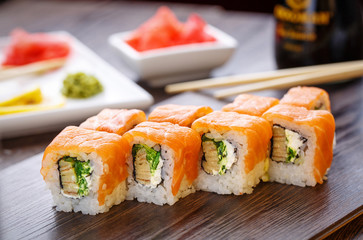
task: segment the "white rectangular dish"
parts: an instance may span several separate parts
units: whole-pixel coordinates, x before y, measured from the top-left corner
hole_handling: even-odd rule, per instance
[[[0,83],[0,97],[12,88],[20,87],[27,84],[40,86],[43,94],[48,96],[60,94],[64,78],[70,73],[82,72],[93,75],[98,78],[104,88],[103,92],[93,97],[86,99],[67,99],[65,105],[61,108],[41,111],[29,112],[5,115],[0,115],[0,138],[14,137],[29,134],[33,134],[62,128],[72,123],[83,120],[97,113],[104,108],[138,108],[145,109],[153,103],[153,99],[151,95],[132,81],[119,72],[74,37],[66,32],[53,32],[53,34],[64,36],[70,39],[72,48],[72,52],[65,66],[57,70],[44,74],[36,76],[32,76],[20,77],[5,81]],[[4,48],[9,42],[9,37],[4,38],[0,38],[0,60],[3,58],[2,53]]]

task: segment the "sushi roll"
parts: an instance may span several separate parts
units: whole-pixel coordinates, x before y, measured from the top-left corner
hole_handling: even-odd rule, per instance
[[[286,104],[296,106],[303,107],[309,110],[326,110],[331,111],[331,107],[328,93],[324,90],[316,87],[294,87],[289,90],[280,101],[281,104]],[[333,148],[335,148],[336,144],[336,138],[334,133]]]
[[[141,202],[147,202],[159,205],[167,204],[172,205],[180,198],[184,197],[191,193],[196,192],[192,184],[197,175],[197,164],[201,141],[199,135],[193,130],[189,128],[170,123],[159,123],[147,121],[139,124],[133,129],[124,134],[124,138],[128,141],[129,147],[127,161],[129,177],[127,181],[128,185],[128,189],[127,200],[136,199]]]
[[[325,110],[308,110],[303,107],[298,107],[283,104],[272,107],[262,116],[272,124],[273,132],[269,172],[270,181],[273,181],[300,186],[314,186],[318,183],[322,183],[331,165],[333,156],[333,142],[335,126],[334,118],[331,113]]]
[[[84,214],[89,214],[94,215],[99,213],[106,212],[114,205],[118,204],[124,200],[126,195],[126,185],[127,171],[125,163],[125,150],[127,146],[125,141],[119,135],[110,133],[84,129],[73,126],[69,126],[56,136],[46,149],[43,156],[41,172],[47,186],[51,191],[57,211],[73,212],[81,211]]]
[[[324,90],[316,87],[306,87],[304,86],[302,87],[298,86],[300,87],[295,87],[290,89],[283,97],[280,102],[282,104],[295,105],[293,106],[303,107],[309,110],[326,110],[331,111],[331,109],[329,97],[328,93]]]
[[[79,126],[82,128],[119,134],[119,135],[123,135],[124,133],[132,128],[138,124],[146,120],[146,117],[144,112],[140,110],[134,109],[129,110],[125,109],[104,109],[97,115],[89,118]]]
[[[253,187],[257,185],[264,176],[267,171],[269,161],[268,156],[268,147],[272,134],[271,127],[268,121],[260,117],[246,115],[233,112],[227,112],[215,111],[197,120],[193,123],[192,128],[200,134],[202,141],[201,153],[202,157],[198,164],[199,168],[199,172],[198,177],[195,182],[196,189],[224,194],[231,194],[240,195],[244,193],[252,193]]]
[[[234,102],[226,105],[222,108],[222,111],[229,112],[236,112],[241,114],[245,114],[255,116],[262,116],[262,114],[270,108],[278,104],[279,102],[278,98],[268,97],[258,96],[247,94],[240,94],[235,98]]]
[[[168,122],[180,125],[181,126],[191,127],[192,123],[197,119],[213,111],[210,107],[206,106],[181,105],[169,104],[167,105],[159,106],[152,111],[148,117],[148,121],[157,122]]]

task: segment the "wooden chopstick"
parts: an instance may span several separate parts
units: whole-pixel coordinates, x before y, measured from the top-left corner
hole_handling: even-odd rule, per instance
[[[310,73],[328,70],[333,68],[340,67],[348,66],[363,63],[363,60],[358,60],[356,61],[344,62],[311,66],[294,68],[285,69],[265,72],[254,73],[223,77],[193,81],[186,82],[167,85],[164,90],[168,93],[176,93],[186,91],[196,90],[215,87],[229,86],[248,83],[258,82],[285,77],[293,76]]]
[[[5,80],[16,77],[29,74],[38,73],[58,68],[64,65],[67,59],[63,58],[58,58],[60,59],[55,59],[43,61],[38,62],[20,66],[18,67],[12,67],[0,70],[0,81]]]
[[[217,91],[214,93],[214,97],[218,98],[222,98],[239,94],[247,92],[263,90],[268,89],[272,89],[285,88],[300,85],[312,85],[326,83],[331,82],[335,82],[347,79],[352,78],[363,76],[363,61],[360,61],[360,63],[348,65],[342,65],[323,71],[315,72],[293,76],[270,80],[268,81],[254,83],[245,85],[237,86],[230,88]]]

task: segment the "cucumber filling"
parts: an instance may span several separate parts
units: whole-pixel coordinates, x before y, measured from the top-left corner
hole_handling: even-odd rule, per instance
[[[157,187],[162,181],[161,173],[161,169],[163,165],[163,160],[161,156],[160,152],[144,144],[134,144],[132,150],[133,161],[134,169],[134,177],[135,181],[142,185],[149,186],[153,188]]]
[[[237,160],[236,155],[237,150],[229,141],[225,140],[217,140],[213,138],[210,134],[204,134],[202,137],[202,146],[203,152],[202,167],[205,172],[209,174],[216,175],[224,175],[232,166]]]
[[[62,196],[63,195],[70,198],[81,198],[89,194],[89,189],[91,182],[91,174],[93,173],[93,169],[90,164],[90,160],[86,161],[81,161],[74,157],[65,156],[58,161],[58,169],[60,177],[60,183]]]

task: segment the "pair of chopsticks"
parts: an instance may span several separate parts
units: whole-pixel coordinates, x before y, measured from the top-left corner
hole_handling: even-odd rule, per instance
[[[222,98],[235,95],[242,93],[270,89],[286,88],[299,85],[311,85],[335,82],[356,77],[363,76],[363,60],[353,61],[319,65],[304,67],[292,68],[266,72],[246,74],[208,79],[167,85],[165,89],[166,93],[176,93],[186,91],[190,91],[208,88],[230,86],[234,86],[234,87],[218,90],[214,92],[214,98]]]
[[[42,61],[16,67],[12,67],[3,69],[0,70],[0,81],[5,80],[16,77],[37,73],[41,73],[46,71],[55,69],[61,67],[65,64],[66,60],[65,58],[58,58],[60,59],[55,59]]]

